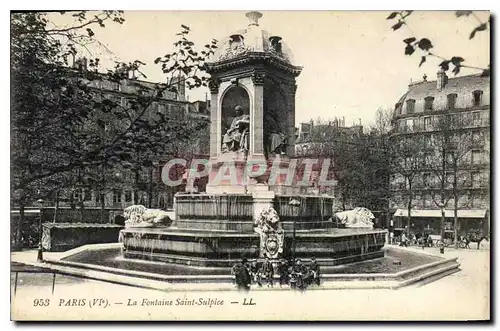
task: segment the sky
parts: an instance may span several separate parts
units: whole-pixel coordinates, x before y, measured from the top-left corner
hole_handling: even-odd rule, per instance
[[[410,82],[420,80],[425,73],[429,80],[434,80],[441,60],[430,58],[419,69],[420,55],[418,51],[411,56],[405,55],[403,39],[410,37],[429,38],[434,45],[433,52],[442,57],[462,56],[468,65],[484,68],[489,64],[490,44],[489,31],[477,33],[474,39],[469,40],[469,33],[482,21],[487,21],[488,12],[476,12],[476,16],[456,17],[453,11],[440,11],[414,12],[407,19],[408,24],[397,31],[392,31],[391,26],[396,22],[385,19],[390,12],[384,11],[262,11],[263,15],[259,22],[260,26],[275,35],[279,35],[292,51],[295,65],[303,66],[303,71],[297,80],[296,111],[296,124],[320,117],[326,119],[345,116],[346,126],[360,121],[364,125],[369,125],[373,122],[378,108],[391,108],[406,91]],[[109,24],[104,28],[94,29],[97,39],[113,52],[108,54],[103,48],[90,48],[94,56],[100,57],[103,65],[110,65],[112,60],[129,61],[139,59],[147,64],[142,70],[150,81],[162,81],[164,78],[159,66],[153,63],[155,58],[173,51],[173,44],[182,24],[191,27],[190,39],[197,45],[202,46],[213,38],[220,40],[236,30],[247,27],[248,22],[244,11],[124,11],[124,25]],[[190,101],[205,99],[206,88],[189,92]],[[60,27],[67,23],[57,14],[53,21]],[[463,74],[475,74],[479,70],[463,69]]]

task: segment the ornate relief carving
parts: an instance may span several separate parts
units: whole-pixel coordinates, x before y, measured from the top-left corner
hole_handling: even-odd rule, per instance
[[[219,61],[236,57],[250,50],[252,50],[246,45],[245,45],[243,36],[239,35],[232,35],[229,39],[225,44],[225,48],[224,51],[218,58]]]
[[[275,209],[271,207],[268,207],[263,209],[260,213],[254,220],[254,231],[260,235],[260,248],[259,253],[260,257],[277,258],[281,256],[283,252],[284,242],[284,232],[278,215]]]
[[[217,78],[210,78],[208,81],[208,86],[210,90],[211,93],[215,93],[214,94],[219,92],[220,80]]]
[[[252,81],[254,85],[262,85],[264,84],[265,74],[260,72],[254,72],[252,75]]]

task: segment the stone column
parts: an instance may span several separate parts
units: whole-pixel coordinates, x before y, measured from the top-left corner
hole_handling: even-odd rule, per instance
[[[216,78],[209,79],[209,87],[211,94],[211,101],[210,112],[211,110],[210,118],[211,122],[210,125],[210,157],[215,159],[218,155],[218,146],[222,143],[217,131],[219,119],[218,108],[218,97],[220,81]]]
[[[263,155],[264,151],[263,140],[263,132],[264,128],[263,123],[264,95],[264,82],[265,74],[260,72],[254,72],[252,76],[252,80],[254,87],[253,106],[251,112],[250,142],[250,154],[257,155]]]
[[[290,89],[287,100],[288,104],[288,109],[287,134],[287,145],[286,152],[287,156],[291,157],[295,157],[295,96],[297,87],[294,83],[289,89]]]

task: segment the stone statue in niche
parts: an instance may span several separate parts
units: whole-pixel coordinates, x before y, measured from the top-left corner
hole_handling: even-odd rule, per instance
[[[243,108],[240,106],[236,106],[235,111],[236,115],[232,121],[230,128],[228,129],[223,138],[223,144],[222,153],[234,151],[232,152],[240,151],[247,152],[249,148],[249,133],[250,119],[249,115],[243,113]]]
[[[264,117],[265,129],[266,133],[265,144],[266,144],[265,149],[267,154],[273,154],[284,155],[286,152],[286,139],[287,137],[285,133],[283,133],[280,127],[276,112],[273,110],[266,110]]]

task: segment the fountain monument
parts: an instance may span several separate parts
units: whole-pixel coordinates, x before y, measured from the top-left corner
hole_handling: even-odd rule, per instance
[[[295,110],[296,80],[303,68],[293,64],[292,54],[281,36],[273,35],[259,26],[262,13],[250,12],[245,15],[249,20],[248,26],[222,39],[211,63],[205,65],[211,76],[209,83],[211,102],[209,180],[206,192],[198,194],[184,193],[175,195],[175,219],[170,226],[144,227],[131,227],[120,231],[124,257],[206,267],[228,267],[243,257],[250,259],[268,257],[273,259],[294,257],[306,259],[315,256],[320,264],[329,265],[341,264],[384,256],[381,250],[385,242],[385,231],[368,228],[340,228],[334,221],[333,196],[302,195],[296,178],[290,178],[286,170],[272,172],[272,169],[287,169],[295,165]]]

